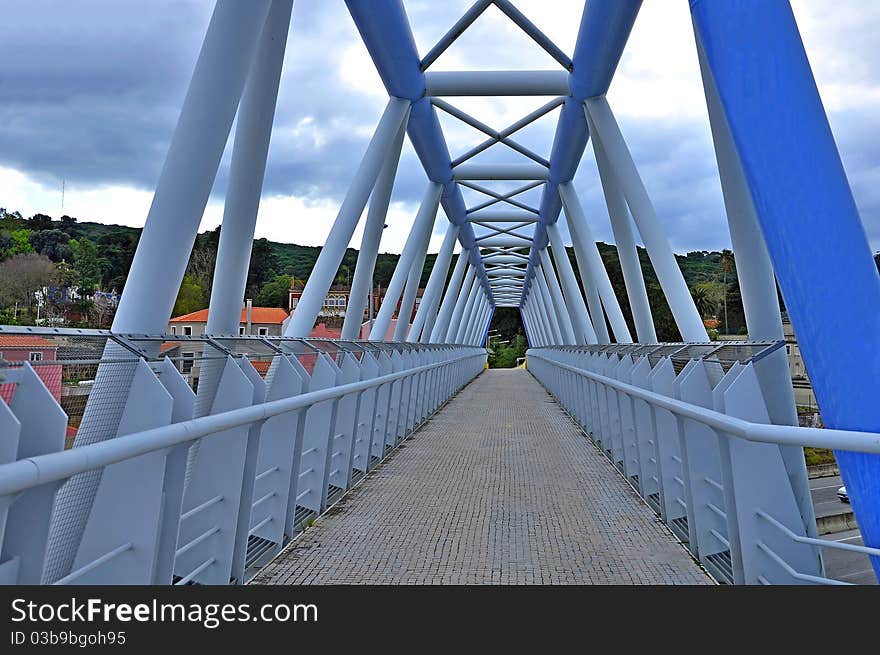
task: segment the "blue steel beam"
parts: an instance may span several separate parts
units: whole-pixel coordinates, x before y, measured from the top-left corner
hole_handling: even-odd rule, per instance
[[[585,98],[606,94],[643,0],[588,0],[584,8],[574,51],[569,79],[570,96],[566,99],[561,111],[551,151],[549,180],[544,190],[540,206],[540,222],[537,227],[530,259],[528,281],[522,297],[523,302],[532,277],[532,268],[539,263],[538,251],[547,245],[546,225],[556,223],[561,209],[558,186],[573,179],[588,142],[589,134],[583,108]]]
[[[459,240],[480,277],[481,283],[491,299],[491,289],[481,259],[471,224],[467,220],[467,211],[461,192],[453,178],[450,154],[435,110],[429,98],[425,97],[425,76],[421,69],[419,56],[406,13],[401,0],[346,0],[346,4],[389,95],[407,99],[413,103],[407,128],[408,135],[429,179],[443,186],[441,202],[448,219],[460,227]]]
[[[880,372],[880,280],[789,2],[690,2],[695,28],[713,77],[773,265],[827,427],[880,432],[880,405],[876,402]],[[880,455],[834,451],[866,546],[880,547]],[[872,557],[875,572],[880,578],[880,557]]]

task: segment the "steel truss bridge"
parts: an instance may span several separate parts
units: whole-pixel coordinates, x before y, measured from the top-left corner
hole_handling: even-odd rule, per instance
[[[345,0],[390,97],[283,338],[236,337],[293,0],[217,0],[111,331],[2,327],[2,335],[44,339],[56,355],[38,362],[3,362],[0,410],[0,582],[14,584],[225,584],[242,583],[485,368],[487,330],[496,307],[519,307],[529,340],[528,369],[718,582],[740,584],[838,583],[826,577],[820,552],[828,547],[860,551],[880,570],[880,412],[878,408],[880,281],[789,3],[689,2],[717,161],[751,342],[711,343],[606,95],[640,6],[640,0],[587,0],[573,53],[565,54],[508,0],[478,0],[429,52],[420,57],[401,0]],[[237,119],[206,337],[163,335],[231,128]],[[492,4],[558,63],[558,70],[435,71],[434,61]],[[357,340],[402,146],[408,136],[430,180],[368,341]],[[866,547],[818,540],[802,446],[834,448]],[[629,330],[572,182],[590,139],[620,259],[634,331]],[[365,208],[366,220],[341,341],[307,339]],[[776,284],[782,291],[828,429],[799,428],[790,384]],[[549,101],[503,130],[482,123],[448,100],[459,96],[537,96]],[[684,343],[659,344],[635,247],[643,242]],[[400,320],[386,343],[395,310],[409,317],[439,206],[448,218],[443,243],[412,326]],[[486,140],[466,153],[450,155],[438,114],[444,113],[486,134]],[[517,132],[554,111],[559,121],[550,152],[540,155],[516,141]],[[517,163],[478,163],[480,153],[507,148],[519,156]],[[166,356],[173,343],[184,342],[196,355],[185,367]],[[570,234],[582,286],[566,253],[562,221]],[[75,447],[65,449],[65,433],[75,423]],[[462,190],[485,199],[468,207]],[[66,393],[53,393],[52,374]]]

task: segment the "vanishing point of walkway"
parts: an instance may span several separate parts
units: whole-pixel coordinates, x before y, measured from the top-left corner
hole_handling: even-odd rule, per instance
[[[529,373],[523,370],[486,370],[363,481],[264,568],[252,582],[258,584],[702,584],[712,582],[653,513]]]

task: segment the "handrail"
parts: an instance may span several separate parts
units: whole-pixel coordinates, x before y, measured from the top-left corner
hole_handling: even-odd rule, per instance
[[[678,400],[586,370],[569,365],[531,351],[528,356],[546,361],[553,365],[595,381],[683,417],[697,421],[722,432],[753,442],[816,447],[880,454],[880,433],[757,423],[750,422]]]
[[[396,381],[413,375],[484,355],[485,350],[474,347],[475,352],[440,362],[432,363],[375,378],[320,390],[224,412],[117,437],[112,439],[67,450],[18,460],[0,466],[0,497],[12,495],[33,487],[66,479],[74,475],[107,466],[125,460],[268,419],[289,412],[306,409],[318,403],[331,400]]]

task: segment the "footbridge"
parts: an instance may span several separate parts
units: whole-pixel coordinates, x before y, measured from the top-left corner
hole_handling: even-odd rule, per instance
[[[287,40],[293,0],[217,0],[111,330],[0,326],[0,582],[11,584],[473,583],[840,584],[825,574],[823,550],[855,550],[880,569],[880,416],[878,408],[880,281],[789,3],[689,2],[731,242],[735,251],[749,341],[711,342],[606,95],[641,3],[637,0],[587,0],[573,53],[565,53],[509,0],[477,0],[427,53],[418,53],[402,0],[349,0],[345,3],[390,97],[294,311],[278,337],[241,335],[239,321]],[[166,327],[233,123],[231,166],[205,335],[166,335]],[[553,70],[437,71],[436,61],[490,6],[502,12],[556,62]],[[358,338],[403,144],[409,138],[429,182],[368,339]],[[834,449],[866,546],[818,539],[802,447]],[[625,294],[615,293],[572,180],[582,160],[597,167],[625,283]],[[341,339],[308,338],[363,213],[366,217]],[[785,348],[777,284],[799,342],[827,428],[798,428]],[[486,336],[497,308],[518,308],[529,343],[526,370],[486,371]],[[454,105],[455,97],[537,97],[538,108],[499,130]],[[659,343],[636,243],[643,243],[682,342]],[[439,115],[482,131],[486,139],[465,153],[450,155]],[[555,137],[542,154],[521,143],[520,130],[550,114],[558,120]],[[417,310],[415,298],[440,207],[445,236]]]

